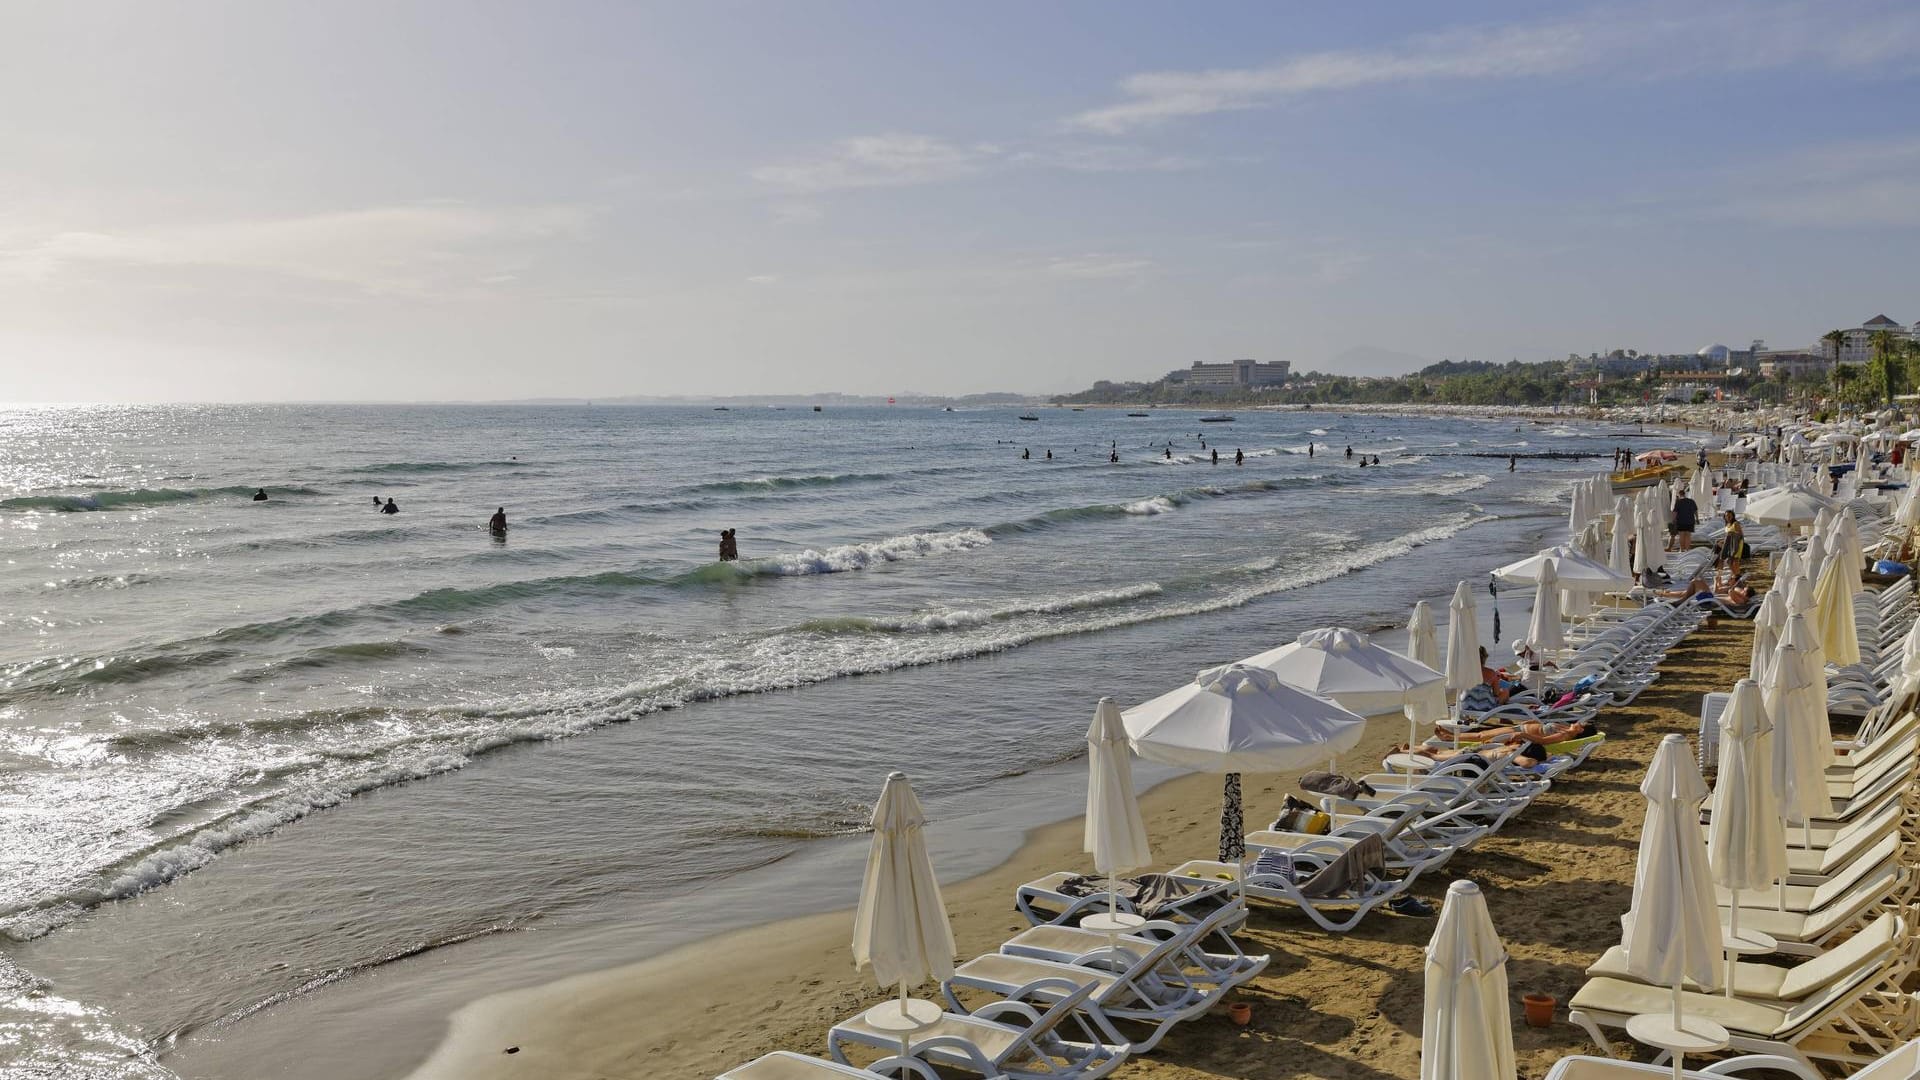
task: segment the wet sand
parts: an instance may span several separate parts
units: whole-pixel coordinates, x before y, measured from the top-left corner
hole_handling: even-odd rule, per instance
[[[484,999],[456,1013],[450,1034],[412,1080],[564,1080],[709,1077],[773,1049],[823,1054],[828,1026],[886,997],[851,967],[851,913],[840,912],[766,925],[708,940],[647,961]],[[1521,1076],[1537,1079],[1563,1054],[1597,1052],[1559,1007],[1554,1025],[1537,1031],[1520,1023],[1519,994],[1544,991],[1564,1003],[1583,981],[1583,968],[1620,937],[1619,917],[1628,908],[1643,806],[1637,786],[1657,741],[1669,731],[1695,735],[1702,693],[1727,689],[1747,672],[1751,624],[1714,618],[1677,645],[1661,666],[1661,678],[1632,705],[1603,713],[1608,743],[1496,834],[1418,881],[1412,891],[1437,906],[1450,880],[1465,877],[1480,885],[1507,948]],[[1116,1075],[1170,1080],[1331,1078],[1335,1080],[1417,1080],[1424,949],[1434,922],[1376,911],[1348,935],[1328,934],[1296,912],[1256,903],[1241,941],[1248,951],[1274,954],[1267,972],[1237,992],[1254,1010],[1245,1029],[1218,1013],[1181,1025],[1152,1052],[1127,1063]],[[1039,828],[1005,865],[945,889],[961,959],[989,951],[1026,925],[1010,902],[1016,885],[1055,870],[1085,868],[1079,820]],[[1220,779],[1193,775],[1164,783],[1143,797],[1143,810],[1162,863],[1213,855],[1217,847]],[[1342,771],[1369,772],[1386,746],[1405,739],[1405,723],[1381,718]],[[1272,816],[1294,777],[1246,777],[1249,824]]]

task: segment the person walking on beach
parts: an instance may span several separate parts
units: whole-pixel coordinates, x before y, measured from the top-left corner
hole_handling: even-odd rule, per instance
[[[1673,541],[1673,550],[1685,552],[1690,549],[1692,542],[1692,534],[1696,526],[1698,513],[1697,505],[1683,489],[1673,504],[1671,526]]]
[[[720,535],[719,546],[719,560],[723,562],[729,562],[738,560],[738,552],[735,529],[730,528],[722,531]]]
[[[1242,450],[1236,448],[1235,457],[1235,462],[1236,466],[1242,466],[1244,463],[1244,454]]]
[[[395,514],[399,513],[398,507],[390,496],[386,501],[385,505],[381,508],[380,512],[384,514]]]
[[[1723,516],[1725,529],[1716,560],[1716,569],[1725,575],[1725,579],[1730,582],[1740,577],[1742,562],[1747,554],[1747,547],[1742,526],[1734,510],[1726,510]]]
[[[504,507],[499,507],[488,523],[488,529],[494,536],[505,536],[508,526],[506,516],[504,512]]]

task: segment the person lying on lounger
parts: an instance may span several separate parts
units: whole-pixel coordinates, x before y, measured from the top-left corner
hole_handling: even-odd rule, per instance
[[[1531,768],[1546,763],[1553,755],[1552,745],[1597,734],[1599,729],[1589,721],[1566,725],[1561,731],[1549,732],[1541,725],[1530,722],[1523,723],[1519,728],[1539,727],[1540,734],[1530,734],[1525,730],[1517,730],[1509,734],[1457,749],[1396,746],[1393,753],[1405,753],[1437,761],[1444,761],[1466,757],[1478,757],[1484,762],[1483,751],[1496,746],[1519,748],[1519,752],[1510,763],[1523,768]]]
[[[1486,743],[1505,742],[1512,736],[1523,736],[1542,745],[1549,745],[1571,738],[1577,739],[1593,733],[1599,729],[1593,720],[1584,718],[1572,720],[1523,721],[1519,724],[1492,728],[1469,733],[1476,742]],[[1452,737],[1452,732],[1436,727],[1435,736],[1444,739]]]

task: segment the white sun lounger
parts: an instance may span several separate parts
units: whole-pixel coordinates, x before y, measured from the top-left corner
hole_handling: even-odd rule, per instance
[[[1243,889],[1248,897],[1295,906],[1322,928],[1339,934],[1351,930],[1372,909],[1402,894],[1410,883],[1405,879],[1375,879],[1360,889],[1334,897],[1308,898],[1302,895],[1296,882],[1282,875],[1247,872]],[[1170,871],[1173,876],[1197,882],[1236,879],[1242,872],[1239,864],[1207,860],[1192,860]]]
[[[1090,895],[1073,895],[1061,891],[1061,887],[1072,878],[1086,876],[1077,871],[1059,871],[1016,887],[1015,908],[1033,925],[1075,925],[1085,915],[1108,911],[1108,896],[1104,890]],[[1157,917],[1194,921],[1202,920],[1222,906],[1237,906],[1241,902],[1223,882],[1215,882],[1167,904]],[[1117,896],[1118,908],[1122,913],[1139,914],[1134,904],[1125,897]]]
[[[921,1080],[941,1080],[937,1073],[924,1062],[893,1057],[875,1063],[865,1070],[823,1059],[810,1057],[786,1051],[775,1051],[722,1074],[716,1080],[850,1080],[873,1080],[877,1077],[892,1075],[917,1077]]]
[[[1023,1001],[997,1001],[970,1014],[946,1012],[931,1026],[907,1034],[909,1054],[938,1065],[968,1070],[980,1076],[1013,1080],[1091,1080],[1109,1074],[1129,1056],[1125,1045],[1109,1043],[1096,1036],[1078,1009],[1087,1001],[1092,988],[1067,986],[1043,1013]],[[846,1048],[853,1044],[883,1051],[900,1049],[901,1034],[869,1025],[862,1013],[834,1025],[829,1034],[829,1052],[834,1060],[847,1065]],[[1058,1030],[1069,1021],[1078,1025],[1082,1039],[1063,1038]]]
[[[1728,1028],[1734,1050],[1784,1055],[1817,1072],[1815,1058],[1862,1065],[1888,1053],[1911,1037],[1913,1004],[1898,984],[1908,971],[1895,955],[1906,928],[1896,919],[1891,935],[1876,926],[1830,951],[1791,970],[1779,988],[1780,998],[1762,999],[1683,991],[1682,1007],[1685,1014],[1712,1020]],[[1631,1016],[1664,1012],[1672,1008],[1671,989],[1603,976],[1589,980],[1569,1002],[1569,1019],[1583,1027],[1607,1054],[1613,1049],[1602,1028],[1623,1028]]]

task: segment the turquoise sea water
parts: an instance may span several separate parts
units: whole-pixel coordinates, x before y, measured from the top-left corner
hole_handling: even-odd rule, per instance
[[[933,805],[992,799],[1012,778],[1077,755],[1088,709],[1101,693],[1131,701],[1322,624],[1386,628],[1556,528],[1564,480],[1593,471],[1592,462],[1468,455],[1609,451],[1624,438],[1593,424],[1237,412],[1234,424],[1200,424],[1195,413],[1042,410],[1032,423],[1007,410],[181,406],[0,410],[0,1074],[135,1076],[214,1070],[193,1048],[393,965],[519,931],[616,921],[640,904],[684,898],[859,827],[881,777],[904,766]],[[738,528],[741,562],[716,562],[718,531]],[[512,525],[501,541],[483,523],[503,505]],[[1383,464],[1360,470],[1341,452],[1349,445]]]

